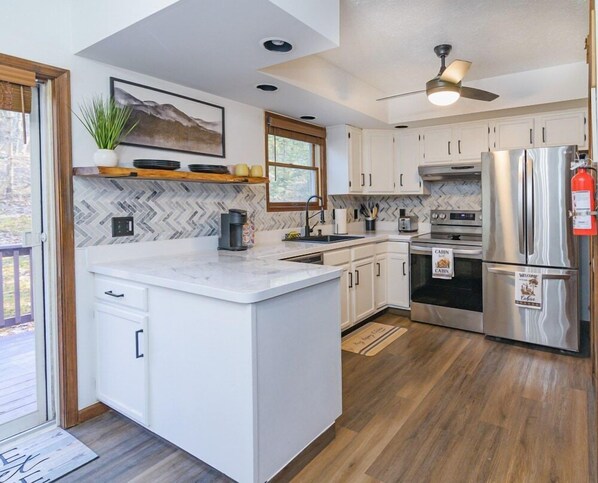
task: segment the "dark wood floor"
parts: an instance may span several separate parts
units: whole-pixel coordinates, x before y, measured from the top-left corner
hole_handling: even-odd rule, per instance
[[[343,352],[343,415],[337,422],[337,438],[294,478],[298,482],[597,482],[594,462],[595,446],[595,403],[591,387],[590,360],[492,341],[480,335],[416,323],[389,313],[378,318],[379,322],[407,327],[409,331],[373,358]],[[156,482],[229,481],[226,477],[125,419],[111,412],[73,429],[72,433],[99,454],[100,458],[60,481]]]

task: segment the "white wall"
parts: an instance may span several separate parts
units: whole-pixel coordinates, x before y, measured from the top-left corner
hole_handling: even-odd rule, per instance
[[[264,164],[264,127],[263,110],[216,96],[85,59],[72,54],[70,23],[71,14],[68,0],[45,1],[41,0],[10,0],[2,4],[3,27],[0,31],[0,52],[71,70],[72,104],[75,110],[80,102],[97,94],[109,95],[109,76],[117,77],[175,92],[223,106],[225,110],[226,144],[226,159],[183,154],[123,146],[119,147],[122,164],[131,164],[134,158],[160,155],[183,161],[206,162],[212,164],[234,164],[244,162],[255,164]],[[95,331],[89,305],[81,295],[90,291],[89,276],[85,268],[85,256],[81,249],[76,252],[76,275],[78,298],[77,317],[79,380],[79,408],[95,403]],[[73,117],[73,165],[78,166],[91,165],[95,145],[77,119]]]

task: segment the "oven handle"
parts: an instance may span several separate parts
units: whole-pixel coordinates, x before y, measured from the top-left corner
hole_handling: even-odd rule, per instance
[[[542,275],[543,279],[557,279],[567,280],[571,278],[571,276],[567,274],[556,274],[544,273]],[[506,275],[515,276],[517,272],[510,270],[500,269],[489,267],[487,272],[489,272],[501,275]]]
[[[471,257],[477,257],[481,258],[482,254],[482,249],[461,249],[453,248],[453,252],[454,256],[464,255]],[[427,247],[415,246],[411,245],[411,254],[432,254],[432,248]]]

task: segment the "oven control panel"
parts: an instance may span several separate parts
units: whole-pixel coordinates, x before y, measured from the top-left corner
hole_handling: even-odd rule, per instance
[[[432,210],[430,218],[433,225],[450,225],[473,226],[482,226],[482,218],[481,211],[467,210]]]

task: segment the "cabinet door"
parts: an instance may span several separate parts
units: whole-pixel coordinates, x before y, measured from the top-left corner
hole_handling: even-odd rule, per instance
[[[388,255],[387,280],[387,292],[388,304],[392,306],[404,308],[409,308],[410,303],[409,286],[409,258],[407,254],[401,254],[391,253]]]
[[[340,282],[341,312],[341,331],[351,326],[352,322],[351,315],[352,317],[351,304],[351,295],[352,287],[351,283],[352,281],[349,275],[350,269],[350,264],[348,264],[339,266],[343,269]]]
[[[491,133],[493,137],[492,148],[495,151],[500,150],[517,149],[533,147],[534,143],[534,118],[512,118],[499,120],[492,123]]]
[[[353,322],[357,322],[367,317],[373,313],[375,309],[374,301],[374,257],[352,263],[353,281],[354,288],[353,291]]]
[[[365,175],[362,166],[362,133],[360,129],[348,127],[348,157],[350,182],[349,191],[352,193],[362,193],[365,182]]]
[[[375,267],[374,265],[375,273],[375,279],[374,283],[375,287],[375,306],[377,310],[387,305],[387,256],[378,255],[375,259]]]
[[[452,161],[456,151],[453,140],[453,131],[451,127],[428,128],[422,133],[423,141],[423,163],[431,163],[448,162]]]
[[[455,130],[456,158],[461,161],[471,160],[480,161],[482,152],[489,152],[489,131],[488,122],[484,123],[466,124],[458,126]]]
[[[364,139],[363,162],[364,172],[365,192],[374,193],[392,193],[394,190],[394,132],[387,130],[369,130],[364,132]]]
[[[536,144],[543,147],[558,146],[571,144],[576,145],[581,149],[587,148],[586,119],[585,111],[580,110],[544,115],[537,118],[539,126],[539,139]]]
[[[146,316],[96,303],[95,310],[95,320],[97,327],[97,393],[98,399],[119,412],[143,424],[147,424],[147,368],[145,355],[147,350],[146,340],[147,322]]]
[[[410,131],[395,135],[395,171],[397,178],[395,192],[403,194],[421,194],[425,191],[418,170],[422,160],[420,147],[421,137],[420,133],[416,131]]]

